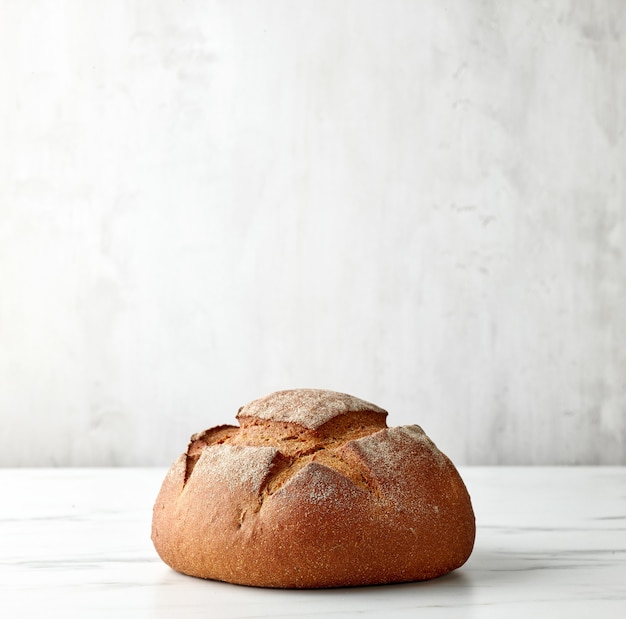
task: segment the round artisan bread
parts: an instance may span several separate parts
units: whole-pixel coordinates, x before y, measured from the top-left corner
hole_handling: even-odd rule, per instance
[[[475,536],[475,521],[468,491],[454,466],[417,425],[387,428],[385,410],[349,395],[323,390],[301,389],[274,393],[242,407],[237,416],[240,426],[221,425],[192,436],[187,452],[177,459],[165,478],[153,511],[152,540],[163,561],[176,570],[189,575],[247,585],[286,588],[316,588],[402,582],[435,578],[461,566],[471,554]]]

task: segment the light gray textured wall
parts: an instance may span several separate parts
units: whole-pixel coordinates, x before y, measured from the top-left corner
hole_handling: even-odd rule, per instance
[[[387,407],[392,425],[418,422],[457,463],[626,463],[626,1],[515,2],[358,0],[350,1],[108,2],[0,1],[0,465],[50,465],[168,464],[184,447],[190,433],[232,420],[240,404],[278,388],[314,385],[348,392]]]

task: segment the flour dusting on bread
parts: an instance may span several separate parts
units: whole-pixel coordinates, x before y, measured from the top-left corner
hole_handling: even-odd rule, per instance
[[[371,411],[387,415],[385,410],[373,404],[349,395],[336,392],[316,389],[296,389],[276,392],[265,397],[253,401],[240,409],[236,418],[251,417],[267,420],[295,423],[312,430],[316,429],[339,415],[351,412]]]
[[[254,447],[217,444],[204,449],[194,469],[194,474],[205,478],[209,484],[225,484],[229,490],[242,489],[255,494],[259,493],[262,485],[270,471],[278,450],[272,447]]]

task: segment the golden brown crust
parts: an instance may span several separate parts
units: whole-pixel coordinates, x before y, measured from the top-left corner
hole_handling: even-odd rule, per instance
[[[173,465],[165,479],[154,508],[152,538],[158,553],[168,565],[186,574],[248,585],[304,588],[344,586],[421,580],[440,576],[462,565],[471,554],[475,532],[474,517],[468,492],[451,461],[439,451],[418,426],[386,428],[384,410],[346,395],[330,392],[307,394],[299,390],[292,392],[299,412],[291,417],[286,412],[290,392],[279,392],[279,413],[255,417],[248,413],[259,408],[248,404],[238,415],[242,427],[220,426],[193,436],[187,451]],[[302,412],[302,401],[322,402],[323,424],[315,423],[317,412]]]

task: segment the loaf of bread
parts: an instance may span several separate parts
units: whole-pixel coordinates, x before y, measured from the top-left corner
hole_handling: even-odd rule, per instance
[[[468,559],[474,544],[475,522],[470,497],[455,467],[417,425],[387,428],[385,410],[349,395],[324,390],[302,389],[277,392],[241,407],[237,415],[240,426],[221,425],[193,435],[186,452],[177,459],[166,476],[153,510],[152,540],[163,561],[176,570],[189,575],[247,585],[284,588],[316,588],[402,582],[435,578],[459,567]]]

